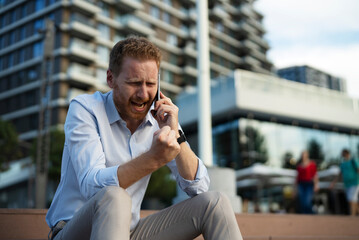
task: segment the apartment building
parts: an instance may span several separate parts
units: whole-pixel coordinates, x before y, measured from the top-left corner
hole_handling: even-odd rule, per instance
[[[140,35],[148,38],[161,48],[163,55],[163,61],[161,65],[161,87],[168,95],[175,97],[181,90],[183,86],[196,84],[197,75],[196,64],[197,57],[196,44],[196,0],[39,0],[0,0],[0,115],[2,119],[13,122],[22,140],[29,141],[36,137],[39,120],[40,98],[44,67],[44,35],[45,23],[49,18],[55,23],[54,44],[51,78],[52,86],[51,102],[51,125],[61,127],[64,123],[69,103],[72,98],[81,93],[109,90],[106,84],[106,73],[110,50],[115,43],[129,35]],[[261,23],[263,16],[253,9],[253,1],[243,0],[211,1],[209,12],[210,28],[210,62],[211,78],[226,75],[238,68],[261,73],[271,73],[272,64],[266,59],[266,51],[270,48],[263,38],[265,31]]]
[[[330,74],[306,65],[301,66],[293,66],[285,68],[278,69],[277,74],[281,77],[293,81],[307,84],[316,86],[330,89],[342,92],[346,92],[346,84],[345,80],[339,77],[334,76]]]

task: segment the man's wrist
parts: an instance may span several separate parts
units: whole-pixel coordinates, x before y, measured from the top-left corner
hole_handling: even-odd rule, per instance
[[[182,130],[178,130],[179,136],[177,139],[177,142],[180,144],[184,142],[188,142],[187,141],[186,137]]]

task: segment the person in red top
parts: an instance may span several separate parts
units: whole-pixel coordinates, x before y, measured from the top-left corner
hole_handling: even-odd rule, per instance
[[[308,151],[303,151],[301,157],[300,163],[297,166],[297,190],[299,202],[299,212],[305,214],[313,214],[312,205],[313,194],[319,190],[318,183],[317,167],[314,161],[310,160]]]

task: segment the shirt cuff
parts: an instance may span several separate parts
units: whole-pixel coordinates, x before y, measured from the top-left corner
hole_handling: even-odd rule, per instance
[[[111,166],[113,167],[104,168],[97,172],[95,180],[96,179],[98,183],[98,184],[104,186],[102,187],[109,186],[119,186],[119,180],[118,182],[117,172],[118,166]]]
[[[209,183],[209,178],[207,170],[203,163],[199,158],[198,160],[198,166],[196,176],[194,180],[190,180],[184,179],[179,173],[179,177],[180,179],[179,184],[182,190],[184,191],[191,197],[195,196],[203,192],[204,192],[208,191]]]

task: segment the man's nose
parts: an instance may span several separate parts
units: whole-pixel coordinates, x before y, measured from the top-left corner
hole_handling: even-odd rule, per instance
[[[142,85],[138,87],[137,92],[137,96],[142,99],[147,99],[149,95],[148,94],[148,90],[146,84],[142,84]]]

